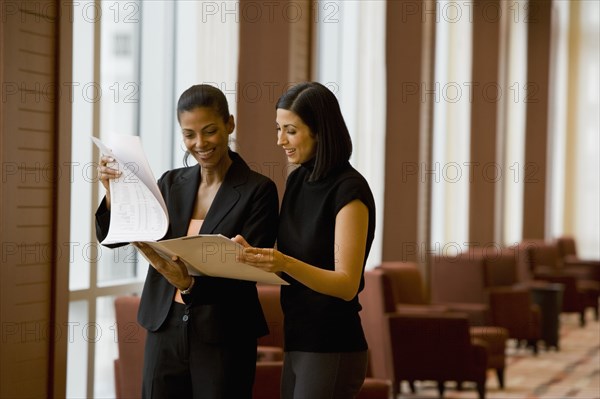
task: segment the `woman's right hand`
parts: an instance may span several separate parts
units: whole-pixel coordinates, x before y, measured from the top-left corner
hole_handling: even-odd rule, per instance
[[[97,169],[98,173],[98,178],[104,187],[106,191],[106,204],[108,209],[110,209],[110,189],[109,180],[118,178],[121,176],[122,172],[116,169],[112,168],[112,166],[115,161],[113,157],[103,155],[100,159],[99,165]]]

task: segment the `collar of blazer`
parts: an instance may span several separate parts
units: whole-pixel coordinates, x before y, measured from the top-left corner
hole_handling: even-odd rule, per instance
[[[219,223],[239,200],[241,196],[240,186],[247,182],[250,169],[244,160],[236,153],[230,150],[229,154],[233,162],[226,174],[225,178],[220,187],[207,214],[200,231],[201,234],[214,234],[214,230]],[[170,218],[171,232],[166,238],[180,237],[186,235],[189,221],[192,213],[197,190],[200,183],[200,164],[183,170],[181,174],[170,188],[170,200],[168,206]]]

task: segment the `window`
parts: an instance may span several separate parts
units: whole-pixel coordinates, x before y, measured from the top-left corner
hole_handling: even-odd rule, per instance
[[[432,164],[429,171],[432,180],[431,229],[431,241],[432,251],[448,255],[452,255],[464,248],[469,239],[468,233],[469,179],[465,178],[465,167],[470,163],[470,120],[471,104],[469,100],[469,82],[471,78],[471,42],[472,28],[470,19],[465,17],[468,4],[443,2],[438,4],[442,9],[436,23],[435,70],[434,87],[426,88],[428,95],[434,95],[433,147]]]
[[[236,114],[235,93],[237,74],[238,40],[237,9],[207,9],[207,2],[135,1],[85,1],[73,3],[74,31],[73,78],[73,147],[74,179],[72,189],[73,203],[79,205],[72,209],[69,325],[70,329],[67,365],[67,397],[115,397],[113,360],[118,356],[113,299],[119,295],[140,294],[148,265],[129,245],[112,250],[99,245],[95,238],[94,213],[105,192],[96,179],[97,157],[94,153],[90,135],[101,137],[111,134],[139,135],[154,175],[158,178],[165,170],[182,166],[183,150],[175,113],[176,101],[181,92],[193,84],[208,83],[220,87],[228,97],[231,113]]]
[[[140,4],[134,1],[124,2],[87,2],[74,3],[73,88],[73,135],[72,158],[75,172],[72,190],[73,203],[79,205],[72,208],[71,223],[71,260],[70,275],[69,338],[67,368],[67,397],[114,397],[113,360],[117,355],[113,302],[114,295],[140,292],[145,267],[139,263],[135,252],[128,246],[113,251],[99,245],[95,239],[93,214],[103,193],[96,178],[97,159],[93,154],[90,137],[93,134],[101,137],[109,133],[136,134],[138,130],[139,94],[138,61]],[[100,60],[94,59],[99,54]]]
[[[114,51],[114,55],[118,57],[132,57],[132,48],[131,50],[132,44],[132,39],[130,35],[125,33],[114,33],[114,46],[113,44]]]
[[[375,199],[377,214],[375,237],[367,263],[367,268],[373,267],[381,263],[385,156],[380,155],[385,153],[385,102],[386,96],[385,63],[378,61],[385,59],[385,34],[386,6],[384,2],[338,1],[319,1],[314,4],[317,27],[317,53],[316,80],[329,88],[336,94],[353,141],[353,153],[350,160],[353,165],[368,181]]]
[[[504,19],[507,34],[505,58],[507,94],[504,99],[505,113],[499,117],[505,117],[504,132],[498,132],[504,135],[504,160],[503,170],[506,171],[502,189],[503,200],[502,239],[504,245],[512,245],[521,241],[522,237],[524,175],[525,167],[524,163],[526,96],[527,24],[522,12],[518,13],[526,8],[526,2],[520,0],[510,4],[506,13],[514,17]]]

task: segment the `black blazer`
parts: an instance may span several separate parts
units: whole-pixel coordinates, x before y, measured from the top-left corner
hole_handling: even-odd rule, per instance
[[[200,234],[221,234],[230,238],[240,233],[253,247],[273,247],[277,235],[278,217],[278,197],[276,187],[272,180],[251,170],[238,154],[230,151],[232,163],[213,201],[200,230]],[[203,276],[197,277],[192,293],[185,298],[187,305],[197,308],[191,321],[196,334],[205,342],[219,342],[259,337],[268,333],[268,329],[257,294],[255,282]],[[201,178],[200,165],[167,171],[157,182],[168,208],[169,228],[164,239],[186,236]],[[139,323],[149,331],[156,331],[162,326],[167,316],[175,294],[175,288],[150,265],[143,289],[138,317]],[[103,200],[96,214],[96,231],[98,240],[102,241],[108,232],[110,214]]]

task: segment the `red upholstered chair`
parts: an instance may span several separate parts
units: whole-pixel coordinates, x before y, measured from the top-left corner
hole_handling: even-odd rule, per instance
[[[140,296],[123,296],[116,298],[114,303],[115,309],[118,346],[119,357],[114,361],[116,398],[140,398],[142,385],[142,369],[144,352],[144,348],[146,337],[146,330],[137,323],[137,313],[139,306]]]
[[[490,291],[489,298],[492,315],[493,324],[507,328],[510,337],[519,341],[524,340],[532,349],[534,353],[537,353],[537,342],[541,337],[541,320],[540,311],[538,305],[532,304],[530,293],[528,288],[508,287],[499,287]]]
[[[390,276],[381,268],[376,268],[365,272],[365,288],[360,295],[360,301],[363,308],[361,312],[361,318],[366,337],[369,344],[370,358],[370,373],[376,378],[394,380],[394,371],[392,355],[390,351],[391,341],[388,330],[381,326],[386,324],[386,317],[397,312]],[[505,346],[509,335],[505,328],[490,326],[471,327],[469,331],[472,340],[486,347],[488,354],[487,368],[496,370],[500,387],[504,387],[505,351]],[[433,306],[428,310],[426,305],[422,305],[418,308],[411,308],[407,312],[399,311],[406,314],[411,313],[420,314],[424,313],[433,315],[448,311]],[[414,385],[410,387],[414,390]],[[397,390],[397,386],[392,387]]]
[[[256,376],[254,387],[254,399],[275,399],[280,397],[280,382],[283,363],[283,348],[284,344],[283,315],[280,303],[280,286],[257,284],[259,298],[270,332],[267,336],[259,337],[257,350],[258,354]],[[357,398],[362,399],[388,399],[390,388],[388,381],[367,377]]]
[[[399,313],[388,315],[388,324],[394,373],[392,386],[396,397],[402,380],[408,380],[412,387],[415,380],[432,380],[437,382],[440,396],[443,397],[445,381],[475,381],[480,399],[485,399],[485,391],[487,360],[487,348],[480,342],[472,342],[469,327],[469,323],[466,315],[459,313],[413,313]]]
[[[253,388],[253,399],[280,399],[280,387],[281,375],[283,367],[283,361],[279,360],[274,361],[268,360],[265,360],[257,362],[255,380]]]
[[[362,309],[360,313],[362,324],[369,347],[369,375],[376,378],[391,381],[393,378],[393,369],[390,348],[390,341],[388,328],[384,328],[387,322],[386,315],[396,312],[395,304],[389,279],[384,276],[384,272],[380,269],[367,270],[364,274],[365,284],[364,290],[359,294],[359,298]]]
[[[142,372],[143,360],[146,331],[137,324],[137,314],[140,300],[140,296],[123,296],[115,299],[115,309],[116,315],[119,358],[114,361],[116,395],[117,399],[141,398]],[[278,399],[280,395],[280,381],[282,366],[282,361],[264,360],[257,363],[256,376],[253,390],[254,398],[267,399]],[[277,333],[267,338],[264,338],[263,342],[270,345],[274,345],[278,342],[283,342],[278,333],[277,322],[272,318],[270,328]],[[280,357],[283,351],[281,347],[264,346],[265,357]],[[267,314],[274,314],[268,311],[276,308],[272,302],[266,301]],[[273,292],[278,292],[277,286],[277,291],[271,290],[261,298],[261,302],[267,295],[271,300]]]
[[[279,361],[283,360],[283,347],[284,343],[283,332],[283,314],[280,303],[280,287],[275,285],[257,284],[258,295],[269,329],[269,334],[258,339],[258,361]]]
[[[556,243],[563,266],[568,271],[574,273],[584,280],[588,280],[588,282],[582,284],[587,285],[585,302],[587,307],[594,307],[596,320],[599,320],[599,311],[598,296],[594,290],[589,287],[596,287],[600,289],[600,260],[596,259],[583,259],[578,256],[575,238],[568,236],[564,236],[556,239]]]
[[[435,292],[432,292],[432,301],[429,300],[421,274],[416,264],[411,262],[384,262],[376,268],[382,270],[390,279],[393,296],[397,311],[407,312],[414,311],[431,311],[435,312],[444,311],[453,311],[466,313],[468,315],[471,325],[489,325],[489,310],[485,301],[480,301],[478,297],[466,298],[446,298],[440,301]]]
[[[552,242],[540,240],[528,240],[525,245],[527,252],[527,258],[531,272],[536,280],[542,280],[562,284],[564,287],[562,311],[568,313],[572,312],[580,314],[580,324],[585,326],[585,308],[593,308],[595,313],[596,319],[598,319],[598,301],[600,294],[600,282],[590,279],[590,277],[584,269],[579,268],[574,265],[566,266],[561,258],[558,246],[556,242]]]
[[[580,263],[598,266],[600,266],[600,260],[596,259],[583,259],[578,256],[577,246],[574,237],[570,236],[562,236],[555,239],[556,244],[558,248],[560,257],[568,263]]]
[[[551,304],[549,295],[560,295],[559,300],[562,295],[562,287],[557,291],[557,286],[546,282],[532,280],[531,276],[527,271],[522,272],[526,280],[519,282],[519,261],[527,269],[527,259],[523,251],[516,247],[469,248],[468,253],[469,257],[483,265],[484,284],[490,305],[493,324],[502,326],[508,329],[510,337],[523,340],[537,353],[537,341],[541,339],[545,342],[547,348],[552,346],[558,349],[559,323],[558,319],[560,305]],[[524,313],[523,309],[530,309]]]
[[[516,260],[511,251],[503,251],[492,258],[483,248],[469,248],[468,250],[454,257],[437,257],[433,259],[431,267],[432,297],[434,301],[472,301],[481,302],[489,305],[490,313],[490,325],[502,327],[508,330],[509,338],[526,341],[532,348],[537,354],[537,341],[541,336],[541,317],[539,307],[532,301],[529,289],[525,287],[517,287],[514,279],[517,274],[516,267]],[[498,286],[499,281],[502,285]]]

